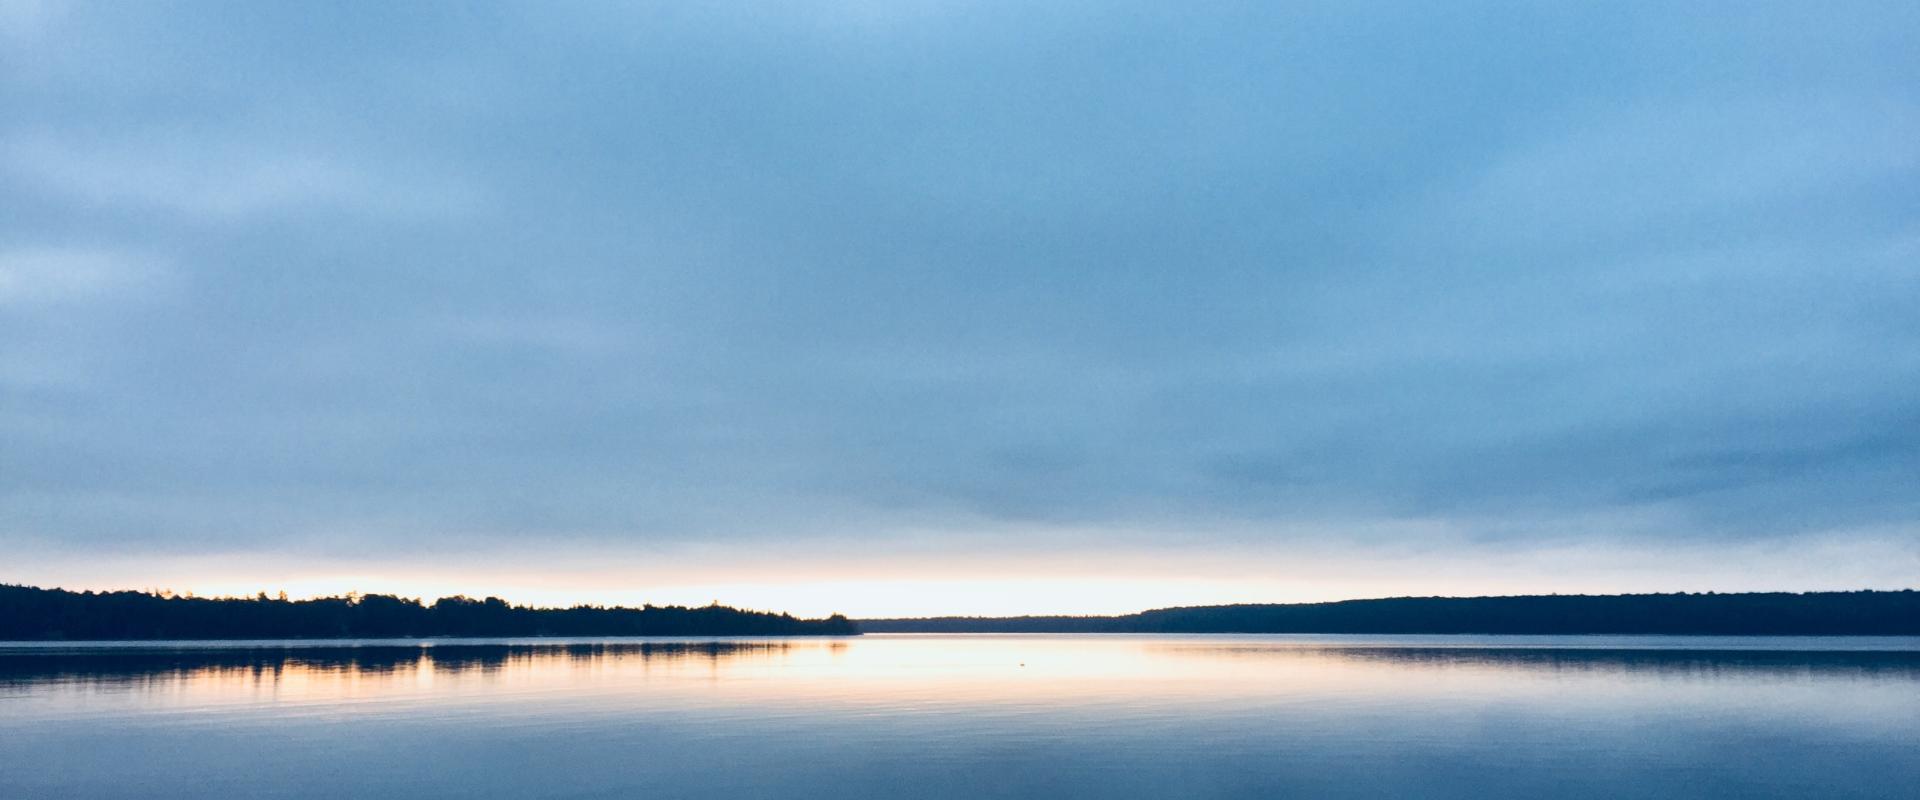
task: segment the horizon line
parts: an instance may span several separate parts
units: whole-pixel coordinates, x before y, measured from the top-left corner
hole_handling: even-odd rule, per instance
[[[1706,590],[1637,591],[1606,593],[1580,592],[1546,592],[1469,595],[1447,594],[1361,596],[1323,600],[1180,604],[1153,606],[1125,612],[1080,614],[1036,612],[992,615],[953,613],[918,615],[856,615],[838,611],[817,615],[821,619],[840,616],[856,621],[1072,619],[1101,619],[1129,617],[1156,611],[1261,606],[1306,606],[1392,600],[1452,600],[1560,597],[1617,597],[1802,595],[1872,593],[1896,593],[1920,591],[1920,587],[1908,586],[1896,588],[1870,588],[1728,591]],[[167,588],[71,589],[61,586],[41,586],[24,583],[0,582],[0,587],[99,595],[103,594],[134,593],[170,599],[193,599],[219,601],[248,601],[262,599],[301,602],[335,599],[355,600],[370,596],[390,597],[428,605],[437,600],[459,597],[475,600],[498,599],[512,607],[540,610],[563,610],[573,608],[689,608],[716,607],[808,618],[787,610],[735,605],[716,598],[706,605],[643,602],[635,605],[583,602],[560,605],[521,604],[495,594],[476,596],[463,593],[435,595],[353,590],[334,594],[313,593],[296,596],[281,590],[270,592],[264,589],[252,594],[198,594],[191,590],[179,592]]]

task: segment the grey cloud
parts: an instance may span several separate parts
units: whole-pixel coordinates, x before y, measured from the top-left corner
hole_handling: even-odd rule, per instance
[[[1713,13],[1632,4],[1582,10],[1492,4],[1449,9],[1254,4],[1193,12],[1146,6],[956,9],[885,4],[744,14],[694,7],[394,8],[355,14],[209,6],[114,15],[81,6],[33,27],[22,73],[1,83],[0,252],[143,252],[178,272],[176,288],[136,308],[78,307],[56,323],[7,321],[6,375],[87,374],[87,382],[7,380],[0,402],[0,535],[72,548],[290,552],[580,541],[638,548],[679,541],[884,542],[935,530],[963,547],[977,531],[1154,531],[1168,542],[1467,536],[1505,543],[1617,533],[1648,546],[1875,529],[1912,521],[1920,277],[1914,256],[1920,60],[1907,5],[1859,3],[1825,11],[1728,6]],[[31,286],[80,286],[82,269]]]

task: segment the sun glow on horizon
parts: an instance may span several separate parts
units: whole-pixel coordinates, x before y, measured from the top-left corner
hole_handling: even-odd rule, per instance
[[[1092,615],[1124,614],[1165,606],[1348,599],[1366,594],[1341,593],[1326,587],[1303,587],[1299,582],[1140,578],[1046,578],[844,579],[791,582],[742,582],[659,585],[646,589],[595,588],[514,581],[459,585],[442,580],[424,580],[372,575],[306,577],[269,584],[217,581],[170,588],[177,593],[206,597],[247,597],[284,592],[292,599],[372,593],[416,597],[428,603],[447,595],[498,596],[515,604],[551,607],[582,605],[665,605],[702,606],[713,603],[748,609],[790,613],[804,617],[821,617],[837,613],[866,618],[947,616]]]
[[[725,605],[818,618],[839,612],[855,618],[950,616],[1107,615],[1176,606],[1323,601],[1403,596],[1470,596],[1566,593],[1602,594],[1689,591],[1794,591],[1913,588],[1911,546],[1894,542],[1871,548],[1843,540],[1823,544],[1643,549],[1581,547],[1510,552],[1458,551],[1308,553],[1296,548],[1284,555],[1252,551],[1108,550],[1097,556],[992,557],[980,554],[773,559],[718,550],[640,561],[611,554],[590,563],[548,555],[495,553],[454,563],[323,561],[301,564],[261,555],[92,560],[34,572],[0,574],[0,582],[76,590],[164,590],[205,597],[287,596],[300,599],[354,593],[399,595],[429,602],[445,596],[498,597],[519,605]]]

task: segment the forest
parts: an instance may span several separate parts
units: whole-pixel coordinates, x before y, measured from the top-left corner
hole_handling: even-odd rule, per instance
[[[639,608],[583,605],[566,608],[540,608],[511,604],[500,598],[446,597],[427,605],[416,599],[380,594],[364,594],[296,600],[262,594],[249,598],[207,598],[138,591],[82,592],[0,584],[0,640],[80,640],[461,637],[814,635],[851,635],[860,632],[843,614],[817,620],[721,606],[691,607],[647,605]]]
[[[1489,597],[1408,597],[1297,604],[1253,604],[1167,608],[1120,616],[955,617],[859,620],[862,630],[873,632],[1264,633],[1473,634],[1871,635],[1920,635],[1920,592],[1902,590],[1792,593],[1681,593],[1613,595],[1548,595]]]

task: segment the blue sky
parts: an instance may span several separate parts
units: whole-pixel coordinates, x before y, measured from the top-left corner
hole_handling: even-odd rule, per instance
[[[0,1],[0,544],[10,554],[0,581],[73,585],[505,592],[540,600],[709,600],[859,613],[1119,610],[1177,603],[1386,594],[1906,586],[1920,573],[1920,9],[1911,3],[1447,4],[822,3],[780,8],[693,4],[130,5]]]

